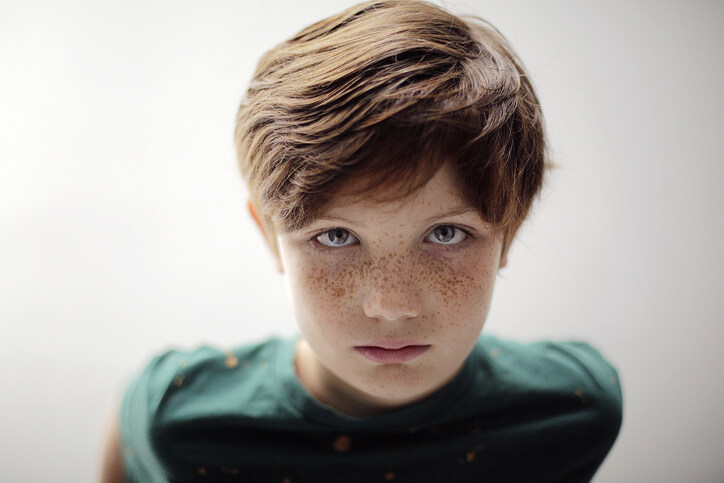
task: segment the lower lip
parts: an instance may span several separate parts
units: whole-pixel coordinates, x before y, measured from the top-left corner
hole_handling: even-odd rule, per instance
[[[389,349],[373,346],[361,346],[355,347],[355,350],[371,361],[382,364],[403,363],[412,360],[426,352],[431,347],[428,345],[422,345],[420,346],[407,346],[397,349]]]

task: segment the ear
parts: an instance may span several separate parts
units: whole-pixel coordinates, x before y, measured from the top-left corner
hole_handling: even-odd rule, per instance
[[[270,244],[270,241],[263,225],[260,220],[260,218],[257,213],[251,201],[247,201],[247,206],[251,216],[262,233],[267,244]]]
[[[251,216],[260,230],[268,246],[275,258],[276,262],[276,267],[279,273],[284,273],[284,270],[278,250],[275,247],[275,243],[270,239],[270,235],[265,228],[251,201],[247,201],[247,205]]]
[[[505,248],[501,254],[501,258],[500,260],[498,269],[501,269],[507,266],[508,261],[507,254],[507,247]]]
[[[507,266],[508,262],[508,253],[511,246],[519,228],[518,226],[513,232],[508,235],[506,234],[503,235],[503,241],[501,251],[501,255],[498,269],[501,269]]]

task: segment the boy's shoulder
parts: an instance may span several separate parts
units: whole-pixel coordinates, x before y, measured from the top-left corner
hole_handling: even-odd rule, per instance
[[[193,347],[172,347],[164,349],[154,356],[150,360],[144,367],[142,371],[153,373],[160,382],[168,382],[169,376],[179,376],[190,372],[209,371],[213,372],[224,367],[229,368],[236,368],[241,363],[246,363],[247,368],[254,361],[260,362],[274,357],[280,345],[284,343],[284,339],[274,336],[263,340],[230,347],[225,347],[209,344],[203,344]]]
[[[134,391],[143,388],[149,405],[157,410],[179,399],[189,400],[203,398],[204,404],[212,404],[216,401],[225,401],[224,394],[233,388],[237,397],[250,387],[268,380],[267,374],[276,362],[280,349],[292,342],[275,336],[265,340],[226,348],[206,344],[191,348],[168,348],[152,358],[143,368],[126,390],[126,398],[130,397]]]
[[[166,474],[158,458],[164,445],[164,438],[171,437],[184,422],[222,420],[227,413],[234,412],[238,418],[248,413],[250,418],[269,409],[243,403],[244,398],[260,401],[273,401],[273,399],[252,397],[265,387],[272,392],[274,379],[270,374],[281,347],[291,342],[275,337],[266,340],[226,349],[210,345],[201,345],[194,348],[168,348],[150,359],[127,385],[121,405],[120,426],[124,464],[128,481],[158,482],[167,481]]]
[[[472,355],[476,367],[473,386],[473,399],[478,405],[483,401],[489,412],[516,412],[523,417],[543,420],[568,415],[572,424],[578,423],[594,430],[603,430],[615,439],[622,421],[622,393],[617,370],[599,351],[588,343],[580,341],[546,341],[523,342],[486,334],[478,339]]]
[[[478,339],[474,350],[479,362],[495,370],[494,375],[503,379],[520,382],[530,386],[556,387],[577,383],[581,385],[581,389],[597,387],[601,388],[618,387],[618,374],[613,365],[604,358],[598,350],[586,342],[573,340],[546,340],[526,342],[485,334]]]

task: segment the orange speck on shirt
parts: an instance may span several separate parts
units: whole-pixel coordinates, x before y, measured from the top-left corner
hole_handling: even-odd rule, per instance
[[[234,353],[230,351],[226,353],[225,365],[229,368],[233,368],[237,367],[239,362],[237,357],[233,354]]]
[[[345,435],[341,435],[335,439],[332,445],[333,449],[338,452],[345,452],[350,451],[351,447],[351,438]]]

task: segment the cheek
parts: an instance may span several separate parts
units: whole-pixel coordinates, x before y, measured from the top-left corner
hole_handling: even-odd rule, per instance
[[[480,328],[486,317],[493,291],[497,266],[494,247],[485,247],[478,250],[470,250],[463,256],[455,256],[443,259],[430,257],[424,261],[423,287],[431,308],[429,315],[433,321],[445,321],[445,327],[456,326],[462,329],[468,327],[474,332]]]
[[[330,328],[337,326],[341,327],[355,315],[355,304],[359,281],[356,275],[358,271],[349,263],[335,263],[312,256],[308,257],[288,271],[296,308],[302,318],[317,324],[323,323]],[[300,319],[300,324],[305,323]]]

